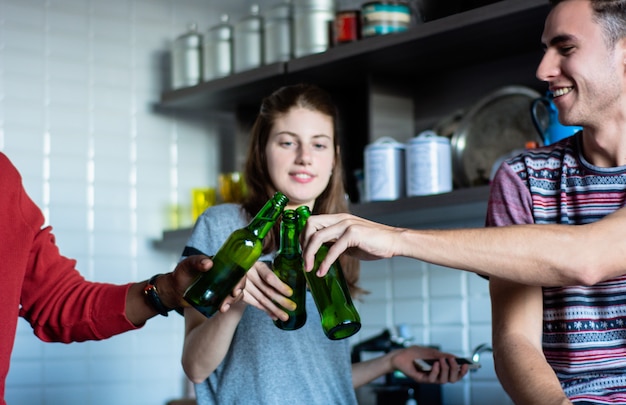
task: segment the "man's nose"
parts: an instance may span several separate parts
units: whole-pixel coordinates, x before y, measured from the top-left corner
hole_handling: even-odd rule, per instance
[[[558,64],[557,59],[552,52],[547,51],[543,56],[540,62],[536,71],[536,76],[540,81],[548,82],[560,74],[560,68]]]

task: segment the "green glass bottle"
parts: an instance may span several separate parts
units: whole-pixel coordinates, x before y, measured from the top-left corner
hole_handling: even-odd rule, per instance
[[[306,321],[306,281],[304,273],[304,268],[299,239],[298,225],[297,220],[298,216],[294,210],[285,210],[282,215],[282,219],[280,233],[280,246],[276,256],[273,262],[273,271],[281,280],[292,288],[293,293],[290,298],[296,305],[296,309],[292,311],[282,308],[289,314],[289,318],[286,322],[278,319],[273,322],[279,328],[285,330],[295,330],[303,326]]]
[[[335,261],[324,277],[319,277],[315,274],[319,268],[320,264],[328,253],[328,246],[323,244],[316,254],[313,270],[304,274],[321,317],[322,327],[327,337],[332,340],[337,340],[347,338],[358,332],[361,328],[360,317],[353,303],[339,260]],[[302,206],[297,208],[300,230],[302,230],[311,213],[307,206]]]
[[[262,254],[262,240],[272,228],[281,214],[288,201],[287,197],[278,191],[261,209],[246,227],[234,231],[219,249],[213,257],[213,266],[209,271],[202,273],[186,291],[183,298],[205,316],[210,317],[217,311],[225,299]]]

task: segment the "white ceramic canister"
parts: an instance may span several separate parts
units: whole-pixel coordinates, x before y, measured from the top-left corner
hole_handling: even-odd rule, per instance
[[[330,28],[334,20],[336,8],[335,0],[293,0],[293,31],[294,53],[294,57],[301,57],[306,55],[324,52],[330,47]]]
[[[207,81],[227,76],[233,73],[232,27],[229,23],[229,16],[225,14],[221,16],[219,25],[209,28],[204,41],[204,80]]]
[[[171,56],[172,72],[172,81],[171,83],[172,89],[177,89],[196,85],[202,81],[202,36],[197,30],[197,25],[193,22],[189,27],[188,31],[175,39],[172,46]]]
[[[267,13],[264,19],[264,63],[268,64],[276,62],[285,62],[289,60],[293,57],[292,42],[292,13],[292,6],[291,1],[284,1],[272,7]]]
[[[409,141],[407,145],[406,156],[406,187],[408,197],[443,193],[452,191],[452,174],[451,151],[451,144],[449,139],[445,137],[439,136],[433,131],[424,131]]]
[[[389,137],[383,137],[366,146],[364,154],[365,180],[365,189],[366,201],[382,201],[395,200],[405,196],[405,145]]]

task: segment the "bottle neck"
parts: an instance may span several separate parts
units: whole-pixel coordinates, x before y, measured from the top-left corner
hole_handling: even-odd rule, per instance
[[[283,216],[283,221],[281,224],[279,253],[284,254],[291,255],[296,254],[300,252],[300,248],[298,234],[296,226],[296,222],[292,221],[287,221]]]
[[[282,194],[278,195],[278,193],[274,197],[267,202],[255,216],[251,221],[246,228],[260,239],[263,239],[271,229],[282,212],[288,200]]]
[[[307,221],[311,214],[310,209],[306,206],[301,206],[296,209],[296,211],[298,215],[298,225],[297,230],[299,234],[303,231]]]

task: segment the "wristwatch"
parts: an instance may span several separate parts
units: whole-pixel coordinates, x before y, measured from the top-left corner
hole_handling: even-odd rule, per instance
[[[167,317],[169,312],[174,308],[168,308],[164,305],[159,296],[156,285],[156,279],[163,274],[157,274],[152,276],[144,289],[144,294],[148,303],[161,315]]]

